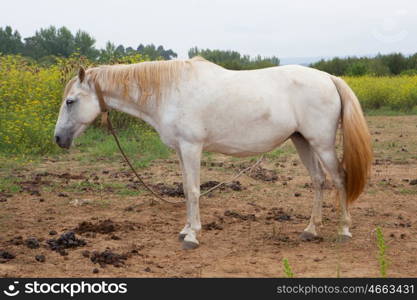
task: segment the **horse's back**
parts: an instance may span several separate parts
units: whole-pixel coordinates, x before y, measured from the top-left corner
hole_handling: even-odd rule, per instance
[[[216,67],[210,68],[206,70],[201,70],[184,89],[183,93],[175,100],[170,109],[171,128],[177,132],[168,135],[184,136],[186,139],[203,142],[205,150],[235,155],[248,155],[270,151],[286,140],[293,133],[307,127],[317,127],[313,122],[320,123],[324,117],[333,119],[329,123],[333,124],[337,109],[340,109],[340,104],[323,105],[327,102],[336,102],[337,92],[329,77],[326,73],[302,66],[282,66],[250,71],[230,71]],[[177,116],[173,118],[173,111],[177,111]],[[332,116],[327,116],[330,111]]]

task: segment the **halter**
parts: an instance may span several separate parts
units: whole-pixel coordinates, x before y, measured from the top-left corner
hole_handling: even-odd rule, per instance
[[[96,83],[94,84],[97,97],[99,101],[99,103],[101,114],[101,124],[103,125],[107,125],[108,129],[110,130],[111,125],[109,122],[109,111],[105,102],[102,90],[98,82],[94,82]]]

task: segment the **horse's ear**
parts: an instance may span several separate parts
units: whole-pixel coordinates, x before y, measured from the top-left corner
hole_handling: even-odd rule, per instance
[[[78,76],[80,83],[82,83],[85,77],[85,71],[83,67],[80,67],[78,74]]]

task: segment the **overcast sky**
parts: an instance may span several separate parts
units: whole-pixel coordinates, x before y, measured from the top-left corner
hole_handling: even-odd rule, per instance
[[[65,1],[53,0],[8,0],[2,2],[0,8],[0,26],[10,25],[21,33],[23,37],[33,35],[37,29],[51,25],[69,27],[73,32],[79,29],[87,31],[97,39],[96,47],[103,47],[108,39],[116,44],[136,47],[140,43],[162,44],[165,48],[171,48],[178,53],[180,57],[186,58],[188,49],[194,46],[216,49],[234,49],[244,54],[285,57],[298,57],[359,55],[394,52],[413,53],[417,51],[417,0],[348,0],[344,1],[328,0],[293,0],[287,1],[275,0],[208,0],[204,1],[180,0],[165,1],[159,0],[69,0]]]

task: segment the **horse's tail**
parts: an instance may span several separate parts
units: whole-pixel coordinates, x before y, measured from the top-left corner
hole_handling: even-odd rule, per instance
[[[342,110],[341,117],[343,132],[343,145],[344,151],[342,164],[346,173],[346,182],[347,202],[351,203],[356,200],[363,191],[366,183],[370,174],[371,164],[373,156],[370,133],[359,102],[356,96],[352,90],[343,79],[331,75],[331,78],[336,87],[340,97],[342,105]]]

